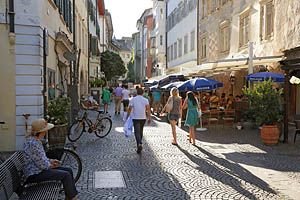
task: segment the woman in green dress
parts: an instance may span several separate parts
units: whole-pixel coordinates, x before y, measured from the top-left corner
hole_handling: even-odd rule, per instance
[[[111,95],[109,89],[108,91],[108,87],[106,87],[103,91],[102,98],[104,106],[104,112],[107,113],[108,113],[108,104],[110,103],[111,99]]]
[[[183,109],[187,109],[187,115],[186,119],[185,126],[189,126],[189,134],[190,132],[189,138],[189,142],[191,143],[193,139],[193,144],[195,147],[195,135],[194,130],[195,132],[195,126],[198,125],[199,120],[198,115],[199,106],[198,101],[195,97],[193,91],[192,93],[191,91],[187,93],[187,96],[185,100],[183,105]]]

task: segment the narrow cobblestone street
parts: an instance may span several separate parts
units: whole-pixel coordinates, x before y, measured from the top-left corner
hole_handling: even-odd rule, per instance
[[[97,137],[93,134],[84,134],[77,143],[79,153],[83,161],[83,173],[77,185],[80,199],[297,199],[300,195],[297,189],[300,185],[299,173],[300,169],[298,163],[300,155],[293,144],[280,144],[274,147],[263,146],[260,141],[259,131],[234,131],[230,128],[224,129],[220,127],[209,132],[196,132],[197,147],[190,145],[187,140],[188,131],[177,128],[179,146],[171,145],[172,139],[170,126],[160,118],[153,116],[152,124],[145,127],[143,151],[139,156],[136,152],[134,135],[126,139],[122,132],[123,126],[122,115],[113,115],[113,128],[111,133],[103,139]],[[124,177],[126,188],[111,188],[101,189],[95,188],[95,179],[94,172],[99,171],[121,171]]]

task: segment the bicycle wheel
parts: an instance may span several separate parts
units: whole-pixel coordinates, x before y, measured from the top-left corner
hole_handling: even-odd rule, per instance
[[[60,161],[62,162],[62,166],[70,166],[68,167],[72,168],[74,181],[76,183],[79,179],[81,175],[82,171],[82,163],[81,159],[77,153],[69,149],[63,149],[63,152],[61,156]]]
[[[96,136],[102,138],[106,136],[110,133],[112,126],[112,120],[108,117],[102,117],[104,118],[99,118],[97,119],[97,123],[96,128],[94,132]]]
[[[85,127],[85,123],[82,121],[75,121],[71,126],[68,131],[68,135],[67,133],[68,139],[72,142],[76,142],[81,136],[83,132]]]

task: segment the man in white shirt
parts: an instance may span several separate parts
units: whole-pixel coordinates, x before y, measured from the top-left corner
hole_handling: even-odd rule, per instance
[[[146,111],[148,115],[148,124],[152,123],[151,122],[151,115],[149,103],[147,99],[143,97],[144,90],[142,88],[138,88],[137,91],[137,96],[133,98],[130,102],[127,117],[127,119],[132,111],[132,116],[134,128],[134,131],[137,144],[137,153],[140,153],[142,150],[142,145],[143,131],[144,125],[146,121]]]
[[[125,85],[123,90],[122,91],[122,100],[124,108],[124,112],[127,112],[128,107],[129,103],[129,101],[130,93],[128,89],[128,85]]]

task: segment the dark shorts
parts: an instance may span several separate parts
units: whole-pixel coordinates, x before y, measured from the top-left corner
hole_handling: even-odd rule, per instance
[[[103,99],[103,104],[108,104],[109,102],[108,101],[104,101]]]
[[[124,107],[128,107],[129,103],[129,100],[123,100],[123,105]]]
[[[178,121],[178,120],[180,116],[179,114],[174,114],[170,113],[169,115],[168,113],[168,118],[169,120],[173,120]]]

